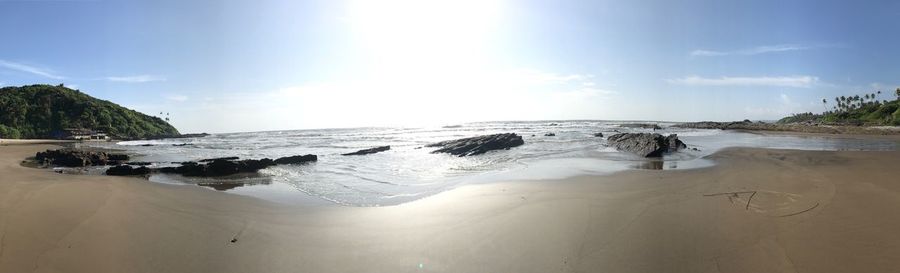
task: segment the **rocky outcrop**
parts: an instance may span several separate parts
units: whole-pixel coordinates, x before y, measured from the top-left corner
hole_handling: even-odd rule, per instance
[[[602,137],[604,136],[603,133],[599,132],[597,133],[596,133],[592,136],[597,137]]]
[[[757,131],[782,131],[812,133],[835,134],[879,135],[896,135],[900,134],[900,130],[896,129],[898,127],[880,126],[853,126],[820,124],[812,122],[788,123],[768,123],[759,121],[755,122],[744,120],[745,121],[723,122],[715,122],[709,121],[684,123],[673,125],[673,127],[683,128],[700,129],[742,130]]]
[[[459,156],[468,156],[482,154],[492,150],[507,149],[525,144],[522,137],[514,133],[505,133],[501,134],[487,135],[461,139],[444,141],[426,145],[426,147],[443,147],[431,153],[447,153]]]
[[[91,151],[71,149],[60,149],[58,150],[48,150],[44,152],[37,152],[35,158],[37,163],[48,166],[51,165],[69,167],[82,167],[93,166],[116,165],[128,160],[128,156],[124,154],[114,154],[98,151]]]
[[[117,176],[125,176],[142,175],[146,175],[150,173],[151,169],[143,166],[139,167],[135,167],[128,165],[119,165],[110,168],[106,170],[106,175]]]
[[[355,155],[363,155],[376,153],[390,150],[390,146],[381,146],[379,147],[375,147],[373,148],[360,150],[355,152],[342,154],[342,155],[346,156]]]
[[[659,157],[666,153],[673,152],[686,147],[684,143],[677,138],[677,135],[673,134],[665,136],[655,133],[621,133],[610,136],[607,140],[610,146],[614,147],[620,150],[633,153],[643,157]]]
[[[241,160],[237,157],[226,157],[206,159],[197,161],[179,162],[180,166],[174,167],[164,167],[155,170],[162,173],[173,174],[178,174],[190,177],[212,177],[225,176],[243,173],[254,173],[271,166],[282,164],[298,164],[317,161],[317,156],[309,154],[281,158],[274,160],[268,158],[258,159],[247,159]]]
[[[193,133],[191,134],[170,134],[156,135],[150,136],[143,138],[124,138],[122,139],[133,140],[141,139],[146,140],[171,139],[188,138],[200,138],[205,137],[211,135],[207,133]]]
[[[240,158],[238,157],[219,157],[221,158],[216,158],[204,159],[197,161],[200,162],[210,162],[218,160],[237,160]]]
[[[274,161],[275,164],[280,164],[278,165],[287,164],[302,164],[310,162],[314,162],[317,161],[317,155],[308,154],[306,155],[301,155],[286,157],[279,158],[275,160]]]
[[[620,124],[619,127],[630,128],[637,128],[652,129],[657,130],[662,128],[656,124],[644,123],[629,123],[627,124]]]
[[[198,162],[183,162],[179,167],[168,167],[160,168],[159,171],[163,173],[180,174],[186,176],[209,177],[224,176],[242,173],[254,173],[260,170],[271,166],[276,165],[274,160],[266,158],[258,160],[252,159],[236,160],[225,158],[218,158],[220,159],[202,160],[207,164],[202,164]]]

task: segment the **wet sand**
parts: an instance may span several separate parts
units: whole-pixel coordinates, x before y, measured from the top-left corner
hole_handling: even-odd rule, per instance
[[[686,170],[634,170],[603,176],[589,176],[558,180],[498,183],[466,186],[399,206],[367,208],[328,206],[292,206],[196,187],[159,184],[136,178],[66,175],[19,166],[20,160],[52,145],[14,145],[0,148],[0,272],[896,272],[900,264],[900,170],[900,152],[833,152],[754,149],[727,149],[710,156],[719,164],[710,168]]]

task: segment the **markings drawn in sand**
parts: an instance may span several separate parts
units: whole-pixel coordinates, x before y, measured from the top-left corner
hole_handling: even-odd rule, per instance
[[[770,217],[786,217],[798,215],[813,210],[819,206],[821,202],[808,202],[804,200],[803,195],[774,191],[754,190],[756,191],[738,191],[703,194],[704,197],[722,196],[726,196],[731,204],[741,203],[747,211],[753,208],[754,212],[764,214]],[[814,203],[801,211],[796,209],[804,204]],[[757,202],[753,202],[754,197],[758,197]],[[747,196],[744,202],[742,196]]]

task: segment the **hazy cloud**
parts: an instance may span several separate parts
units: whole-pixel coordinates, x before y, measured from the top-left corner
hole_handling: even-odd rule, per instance
[[[104,79],[109,81],[116,82],[138,83],[149,82],[160,81],[164,81],[168,80],[164,77],[155,75],[134,75],[132,76],[113,76],[105,77]]]
[[[806,50],[816,48],[822,46],[809,46],[789,44],[784,44],[782,45],[777,45],[761,46],[732,51],[724,51],[700,49],[690,52],[690,56],[707,57],[734,55],[755,55],[769,53]]]
[[[694,86],[770,86],[807,88],[819,83],[819,78],[812,76],[785,76],[771,77],[767,76],[763,77],[730,77],[726,76],[717,78],[707,78],[696,76],[683,77],[685,78],[669,79],[666,81],[673,84],[691,85]]]
[[[12,70],[28,73],[48,78],[55,79],[64,79],[65,77],[56,74],[51,70],[37,67],[20,63],[6,61],[4,60],[0,60],[0,67]]]

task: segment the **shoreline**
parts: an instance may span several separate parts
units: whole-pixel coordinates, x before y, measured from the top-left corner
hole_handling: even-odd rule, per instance
[[[900,135],[900,126],[861,126],[839,125],[832,125],[805,123],[790,123],[786,124],[774,123],[752,122],[746,119],[745,121],[725,122],[712,122],[710,121],[678,123],[672,126],[678,128],[703,129],[713,129],[743,131],[778,132],[786,132],[829,135],[870,135],[874,136],[879,135]]]
[[[614,272],[797,272],[890,272],[900,266],[900,236],[895,232],[900,223],[894,208],[900,205],[900,187],[890,182],[900,174],[894,165],[900,157],[899,151],[812,151],[729,148],[709,156],[717,164],[710,168],[665,171],[631,170],[603,176],[582,176],[557,180],[471,184],[408,203],[386,207],[295,206],[192,187],[154,183],[135,178],[59,174],[18,166],[23,156],[53,146],[49,145],[0,146],[0,233],[0,272],[45,271],[90,272],[156,271],[179,272],[271,272],[294,271],[327,272],[405,272],[428,271],[485,272],[609,271]],[[751,192],[755,194],[717,195],[725,192]]]
[[[47,144],[55,144],[74,143],[78,143],[78,141],[72,140],[67,140],[45,139],[0,139],[0,145],[24,145]]]

